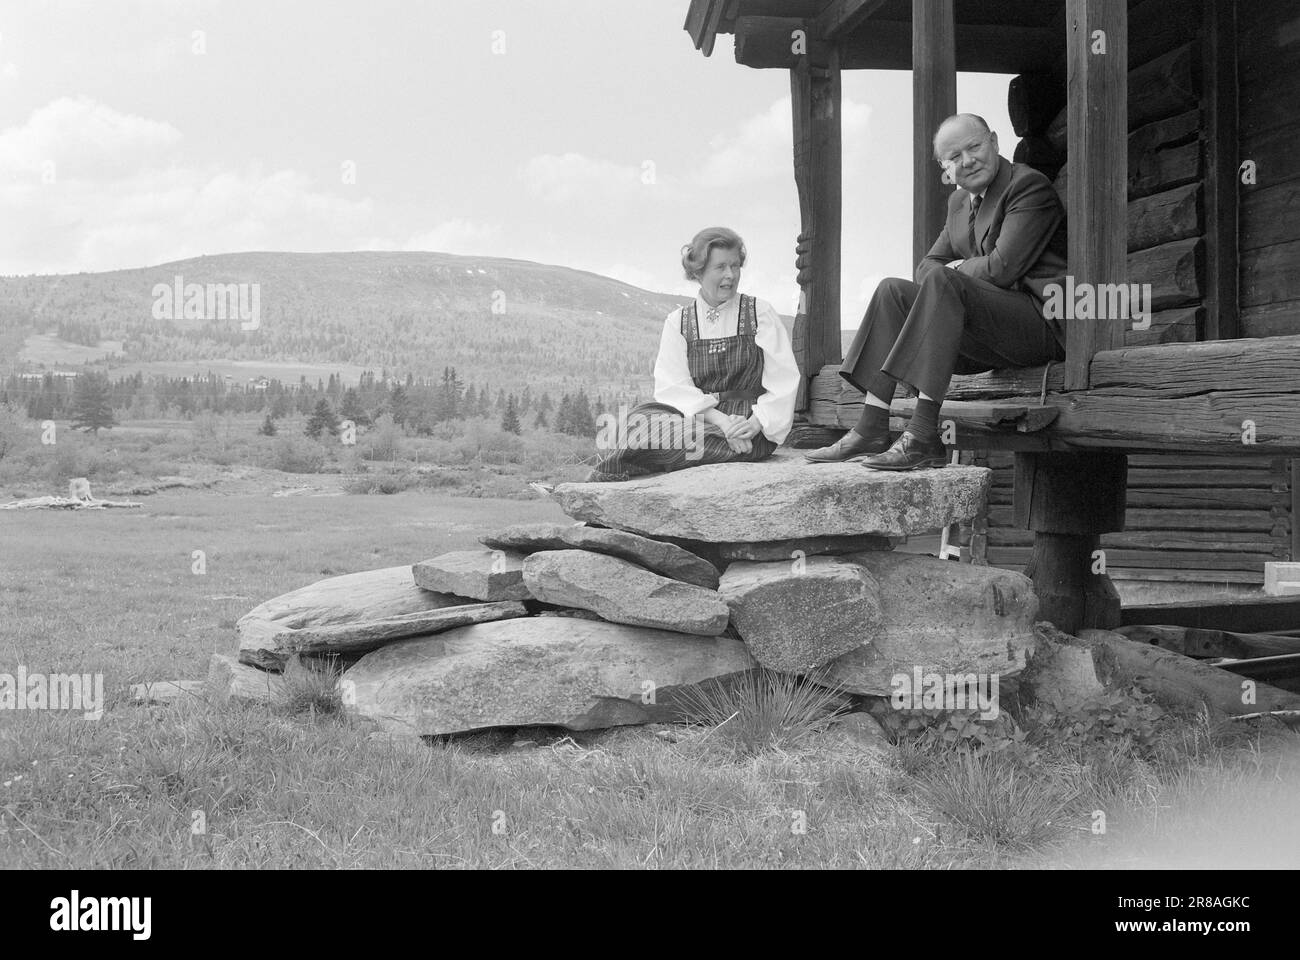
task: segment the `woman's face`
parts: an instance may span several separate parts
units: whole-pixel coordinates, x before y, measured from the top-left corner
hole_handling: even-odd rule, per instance
[[[740,251],[736,249],[727,249],[715,247],[710,250],[709,258],[701,274],[700,285],[705,298],[715,304],[728,300],[734,295],[739,284],[741,271]]]

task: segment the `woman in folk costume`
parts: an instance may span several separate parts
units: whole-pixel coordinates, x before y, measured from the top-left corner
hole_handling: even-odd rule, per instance
[[[628,412],[612,443],[603,430],[597,444],[605,450],[587,482],[619,481],[711,463],[760,461],[770,456],[791,430],[799,376],[789,335],[776,311],[766,302],[737,292],[747,251],[741,238],[731,229],[716,227],[701,231],[681,252],[686,279],[700,283],[697,298],[667,316],[654,369],[655,402],[638,405]]]

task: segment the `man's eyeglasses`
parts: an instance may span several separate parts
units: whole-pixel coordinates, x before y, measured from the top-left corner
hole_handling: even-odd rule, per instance
[[[958,153],[951,154],[944,158],[937,159],[938,164],[942,169],[956,164],[968,155],[974,155],[986,145],[991,139],[992,133],[984,135],[978,139],[970,142]]]

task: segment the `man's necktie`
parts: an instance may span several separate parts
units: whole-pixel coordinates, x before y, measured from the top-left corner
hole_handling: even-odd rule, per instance
[[[975,225],[978,212],[982,203],[982,197],[978,196],[972,197],[968,224],[969,232],[969,244],[971,252],[970,256],[975,256],[979,254],[976,241]]]

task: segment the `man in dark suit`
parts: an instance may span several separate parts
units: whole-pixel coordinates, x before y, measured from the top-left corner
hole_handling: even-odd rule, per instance
[[[1065,358],[1065,331],[1059,320],[1046,319],[1042,306],[1046,285],[1063,280],[1066,269],[1065,211],[1050,181],[1038,171],[1000,157],[997,138],[982,117],[961,113],[943,122],[934,138],[935,156],[947,179],[959,187],[950,197],[945,227],[927,256],[916,268],[916,282],[890,277],[878,286],[839,374],[867,396],[860,422],[837,443],[805,454],[813,462],[860,460],[873,469],[905,470],[944,465],[947,455],[938,430],[938,413],[953,374],[1035,365]],[[919,393],[916,410],[904,432],[891,447],[888,435],[889,406],[898,381],[912,385]]]

